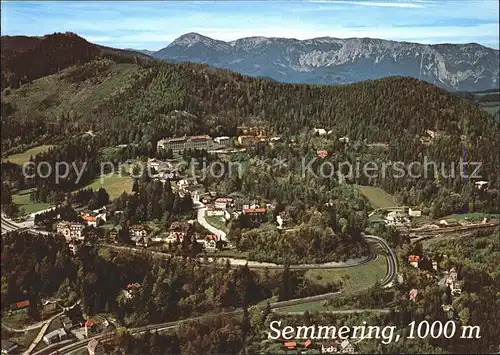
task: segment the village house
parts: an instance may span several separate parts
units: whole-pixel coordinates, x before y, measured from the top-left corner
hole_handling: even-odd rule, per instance
[[[420,260],[420,256],[415,255],[411,255],[408,257],[408,261],[410,265],[416,268],[418,268],[418,264]]]
[[[349,142],[349,138],[348,136],[344,136],[340,138],[339,138],[338,142],[339,140],[339,142],[348,144]]]
[[[328,155],[328,151],[326,150],[318,150],[316,153],[318,157],[323,158],[327,157]]]
[[[219,136],[221,137],[216,137],[214,138],[214,142],[221,144],[228,144],[230,139],[230,137],[226,136]]]
[[[89,355],[102,355],[105,353],[103,344],[99,341],[95,339],[91,339],[87,345],[87,350]]]
[[[204,240],[203,244],[205,251],[213,252],[217,250],[217,242],[219,238],[215,235],[211,234],[212,235],[207,235]]]
[[[10,311],[12,312],[16,312],[27,311],[27,310],[30,305],[30,301],[28,300],[24,300],[10,305]]]
[[[394,225],[398,224],[409,223],[410,222],[406,215],[401,212],[397,211],[390,211],[384,219],[387,225]]]
[[[149,240],[148,235],[149,231],[149,227],[145,225],[134,225],[129,228],[129,233],[131,241],[134,242],[137,247],[147,247],[148,245]]]
[[[416,299],[418,295],[418,290],[416,289],[411,289],[409,292],[409,300],[415,302],[416,302]]]
[[[104,318],[99,316],[94,316],[96,317],[89,318],[85,323],[85,336],[88,338],[89,334],[101,332],[109,326],[109,322]]]
[[[111,243],[117,243],[118,239],[118,237],[122,229],[123,228],[119,225],[117,225],[111,229],[108,235],[108,238]]]
[[[122,290],[122,292],[125,298],[130,299],[131,299],[137,295],[138,293],[142,288],[141,284],[137,283],[132,283],[127,285],[126,289]]]
[[[67,334],[63,327],[58,329],[54,330],[47,334],[43,336],[43,339],[44,343],[48,345],[59,342],[67,338]]]
[[[448,319],[453,319],[454,317],[454,309],[452,305],[446,304],[442,304],[442,308],[444,313],[447,315]]]
[[[181,232],[172,231],[165,240],[166,243],[172,243],[177,242],[182,243],[187,233]]]
[[[321,128],[313,128],[314,135],[315,134],[316,134],[320,136],[326,135],[327,133],[327,131],[325,129]]]
[[[250,207],[246,208],[244,207],[242,211],[244,215],[262,215],[266,214],[267,210],[266,208],[254,207]]]
[[[209,196],[204,196],[206,197],[203,197],[201,201],[203,202],[201,203],[207,204],[212,202],[212,200],[214,199]]]
[[[450,288],[452,295],[460,295],[461,293],[461,286],[462,286],[460,281],[458,281],[458,274],[455,267],[452,267],[445,275],[445,285],[446,285]]]
[[[488,186],[488,181],[481,181],[483,180],[474,182],[475,187],[479,189],[482,189]]]
[[[174,223],[173,221],[169,228],[169,231],[174,232],[180,232],[187,233],[190,229],[192,227],[193,221],[175,221]]]
[[[56,228],[57,233],[63,235],[65,238],[67,242],[69,242],[73,239],[81,240],[85,240],[84,239],[83,233],[84,225],[80,223],[69,222],[65,221],[62,221],[57,223]]]
[[[411,208],[410,207],[408,213],[410,217],[421,217],[422,215],[422,211],[420,210],[414,210]]]
[[[242,146],[246,146],[255,144],[259,142],[265,142],[267,141],[267,137],[262,135],[255,136],[251,135],[241,135],[243,136],[239,136],[237,139],[238,144]]]
[[[436,139],[440,137],[442,135],[441,132],[434,131],[430,130],[426,130],[426,132],[430,137],[432,139]]]
[[[129,228],[129,234],[131,238],[137,237],[135,238],[142,237],[146,237],[149,231],[149,227],[145,225],[134,225]]]
[[[67,315],[63,315],[59,317],[59,319],[64,329],[68,331],[70,329],[73,327],[73,321]]]
[[[207,216],[224,216],[225,214],[225,210],[221,208],[218,208],[214,206],[209,206],[206,210],[206,211]]]
[[[321,346],[321,353],[327,353],[350,354],[357,354],[357,350],[355,346],[347,339],[345,339],[341,341],[337,340],[334,340],[330,342],[324,343]]]
[[[86,225],[94,227],[97,227],[97,217],[93,216],[91,216],[88,214],[82,214],[81,217]]]
[[[220,209],[225,209],[229,206],[233,205],[233,199],[231,198],[217,198],[214,203],[215,208]]]

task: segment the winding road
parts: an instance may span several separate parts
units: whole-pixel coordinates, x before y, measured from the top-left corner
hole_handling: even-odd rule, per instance
[[[381,287],[391,287],[393,281],[397,275],[397,258],[393,251],[384,239],[373,235],[363,235],[367,241],[377,244],[387,255],[387,271],[385,277],[380,281]],[[46,348],[35,353],[36,355],[47,354],[67,354],[83,348],[87,345],[90,340],[94,339],[102,341],[110,340],[117,332],[110,332],[110,333],[98,335],[60,347],[63,344],[54,344]],[[329,269],[355,267],[368,263],[376,257],[374,254],[370,254],[367,258],[348,260],[344,262],[332,262],[321,264],[312,264],[290,265],[290,269],[304,270],[313,269]],[[329,299],[342,293],[341,291],[280,302],[274,302],[269,305],[274,310],[292,305],[307,303],[309,302]],[[249,268],[253,269],[272,268],[283,268],[283,265],[232,258],[209,258],[209,262],[215,260],[225,263],[227,259],[232,266],[243,265],[247,264]],[[128,329],[131,334],[136,334],[152,330],[160,330],[173,329],[182,323],[203,318],[207,315],[177,321],[157,324]],[[201,225],[212,233],[218,236],[222,240],[228,241],[226,234],[208,223],[205,218],[206,207],[201,203],[196,203],[194,207],[197,211],[197,217],[198,221]],[[156,256],[168,256],[169,254],[160,252],[115,245],[106,245],[107,247],[132,252],[149,253]],[[230,312],[226,312],[223,314],[234,314],[241,313],[242,309]],[[8,224],[12,229],[20,229],[19,226]],[[363,310],[352,310],[351,312],[359,312]],[[2,214],[2,225],[4,222],[4,217]],[[366,285],[367,289],[374,285]],[[255,305],[249,308],[261,307]],[[32,347],[25,353],[28,354]]]

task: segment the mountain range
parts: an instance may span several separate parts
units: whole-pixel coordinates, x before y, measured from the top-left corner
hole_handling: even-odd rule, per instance
[[[326,37],[303,40],[282,38],[250,37],[227,42],[210,38],[197,33],[188,33],[176,39],[166,47],[156,52],[145,52],[155,58],[173,61],[205,63],[217,67],[229,69],[246,75],[271,78],[280,82],[318,84],[345,84],[391,76],[407,76],[423,80],[452,91],[475,91],[499,88],[499,51],[476,43],[460,44],[440,44],[432,45],[367,38],[354,38],[342,39]]]

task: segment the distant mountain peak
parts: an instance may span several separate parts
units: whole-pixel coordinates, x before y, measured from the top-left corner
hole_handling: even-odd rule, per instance
[[[203,44],[207,46],[211,46],[226,42],[221,41],[213,39],[195,32],[190,32],[179,37],[169,44],[169,47],[176,46],[182,46],[189,47],[195,44],[199,43]]]
[[[346,38],[322,37],[304,40],[256,36],[243,38],[228,42],[218,40],[196,33],[191,32],[179,37],[167,47],[157,52],[153,56],[159,59],[197,62],[228,69],[252,76],[267,77],[283,82],[319,84],[343,84],[392,76],[406,76],[424,80],[449,90],[463,90],[467,91],[497,88],[499,84],[497,78],[499,74],[498,51],[475,43],[459,44],[440,44],[432,45],[371,38]]]

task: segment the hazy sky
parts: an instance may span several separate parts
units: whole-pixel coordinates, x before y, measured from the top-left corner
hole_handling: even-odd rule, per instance
[[[26,2],[2,1],[1,22],[2,35],[40,35],[56,32],[73,31],[92,42],[115,47],[157,50],[164,47],[176,38],[187,32],[197,32],[216,39],[229,40],[250,36],[282,37],[304,39],[325,36],[344,38],[351,37],[369,37],[427,43],[457,43],[474,42],[499,49],[499,0],[493,0],[351,0],[314,0],[308,1],[159,1],[152,2],[140,1],[87,2],[51,1]]]

